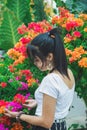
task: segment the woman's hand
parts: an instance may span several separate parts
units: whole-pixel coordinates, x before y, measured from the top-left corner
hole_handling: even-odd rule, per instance
[[[7,109],[5,109],[5,111],[4,115],[5,115],[12,118],[16,118],[16,116],[20,113],[18,112],[13,112]]]
[[[37,104],[36,100],[34,99],[29,99],[24,102],[26,103],[22,105],[25,107],[30,108],[34,108]]]

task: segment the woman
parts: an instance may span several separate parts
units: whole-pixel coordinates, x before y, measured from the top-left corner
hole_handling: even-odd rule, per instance
[[[31,58],[33,63],[42,71],[46,71],[48,70],[49,72],[43,79],[40,85],[35,92],[35,99],[29,100],[26,101],[27,104],[24,104],[25,107],[30,107],[32,108],[36,106],[37,105],[35,116],[33,115],[27,115],[21,112],[12,112],[7,109],[6,108],[5,115],[6,115],[29,123],[33,125],[33,126],[32,130],[66,130],[66,126],[65,117],[67,116],[68,112],[69,109],[73,99],[75,84],[74,76],[73,76],[72,72],[67,66],[66,56],[64,46],[60,36],[57,28],[55,28],[50,31],[43,34],[41,34],[35,37],[27,47],[27,53],[30,58]]]

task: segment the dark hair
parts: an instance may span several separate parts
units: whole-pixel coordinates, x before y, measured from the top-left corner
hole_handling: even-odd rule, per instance
[[[29,57],[30,55],[31,59],[35,58],[35,56],[37,56],[43,61],[45,60],[46,56],[48,56],[49,53],[53,53],[54,59],[55,68],[63,75],[67,75],[65,76],[69,77],[67,71],[67,63],[65,51],[62,39],[61,39],[59,30],[57,29],[59,28],[55,28],[53,29],[48,32],[41,34],[40,34],[34,38],[31,42],[31,43],[28,44],[27,49],[27,53]]]

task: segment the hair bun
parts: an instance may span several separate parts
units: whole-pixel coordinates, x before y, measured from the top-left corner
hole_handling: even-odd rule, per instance
[[[50,32],[49,30],[49,35],[53,37],[53,35],[54,37],[56,33],[62,34],[62,28],[60,26],[56,28],[53,28]]]

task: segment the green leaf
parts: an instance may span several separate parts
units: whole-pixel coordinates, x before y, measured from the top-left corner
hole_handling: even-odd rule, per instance
[[[35,21],[41,21],[45,19],[47,19],[46,13],[45,13],[44,9],[44,5],[42,0],[34,0],[34,5],[33,10],[35,11],[33,11],[35,19]]]
[[[25,22],[27,24],[31,21],[31,17],[29,9],[29,6],[30,0],[7,0],[7,3],[3,5],[5,6],[5,10],[3,14],[3,19],[2,23],[0,27],[0,48],[1,48],[7,51],[9,49],[13,47],[19,39],[21,36],[18,34],[17,29],[21,24]]]
[[[26,15],[27,11],[29,12],[29,2],[28,2],[25,0],[7,0],[8,2],[7,3],[7,7],[12,11],[13,11],[17,19],[17,20],[22,21],[23,21],[23,20]]]
[[[66,4],[65,2],[66,9],[67,8],[72,12],[76,14],[80,14],[78,13],[83,12],[87,11],[87,0],[78,0],[80,1],[76,0],[66,0]]]
[[[2,24],[0,28],[0,35],[1,43],[0,48],[7,50],[8,49],[14,46],[14,43],[15,45],[18,40],[19,40],[20,36],[18,34],[17,29],[19,25],[20,24],[10,11],[6,11],[5,13],[4,11],[4,19]]]

